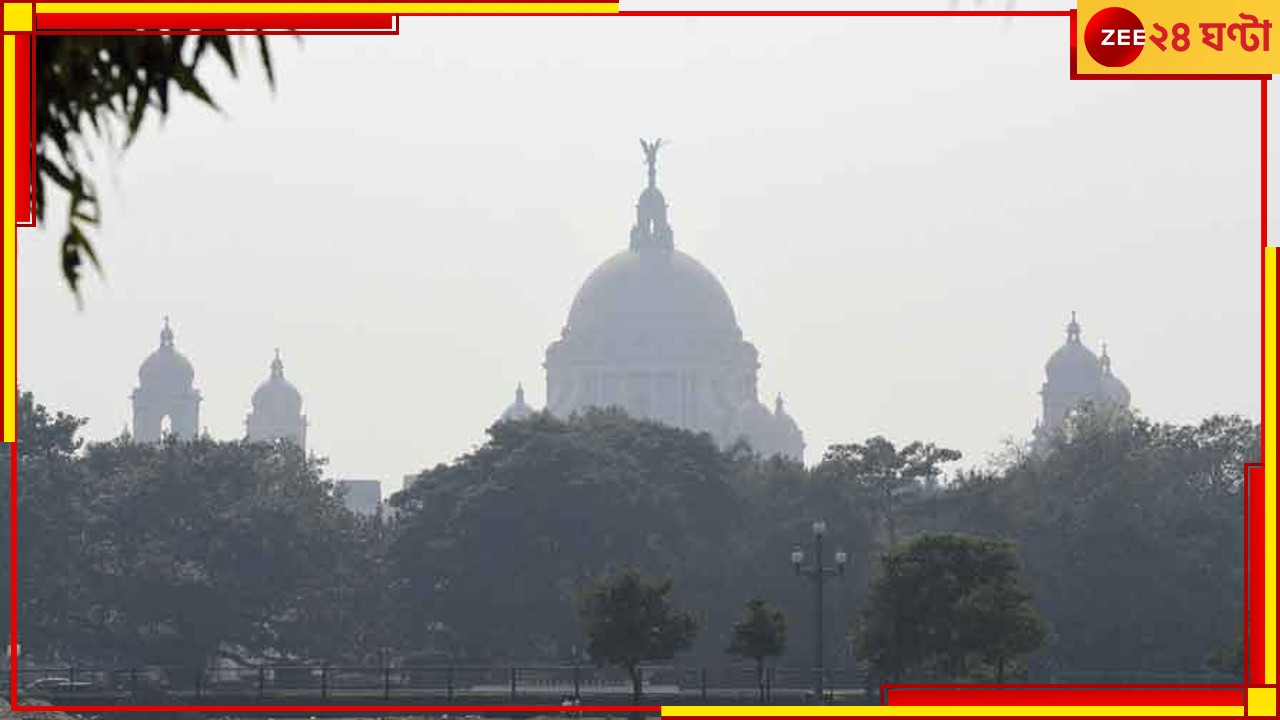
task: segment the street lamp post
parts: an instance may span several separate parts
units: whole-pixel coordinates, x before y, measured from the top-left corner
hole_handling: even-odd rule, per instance
[[[823,598],[824,582],[827,577],[842,575],[849,556],[842,550],[837,550],[834,555],[835,566],[823,565],[823,539],[827,525],[822,521],[815,521],[812,526],[813,532],[813,554],[811,564],[806,565],[804,552],[798,547],[793,550],[790,558],[797,574],[808,578],[813,582],[815,603],[814,614],[815,621],[814,659],[814,691],[817,702],[823,702],[824,696],[823,608]]]

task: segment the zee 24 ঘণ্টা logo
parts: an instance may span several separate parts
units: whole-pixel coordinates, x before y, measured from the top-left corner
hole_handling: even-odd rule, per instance
[[[1154,21],[1148,29],[1136,14],[1122,7],[1109,7],[1096,12],[1089,20],[1084,31],[1084,43],[1091,58],[1100,65],[1113,68],[1127,66],[1136,60],[1147,45],[1152,45],[1160,52],[1186,53],[1198,39],[1199,45],[1222,54],[1229,44],[1237,43],[1243,52],[1270,51],[1271,19],[1260,20],[1257,15],[1242,12],[1228,21],[1195,23],[1200,37],[1193,38],[1193,26],[1183,21],[1166,25]]]

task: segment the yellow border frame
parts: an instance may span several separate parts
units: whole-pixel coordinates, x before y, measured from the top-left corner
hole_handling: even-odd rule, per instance
[[[9,189],[15,186],[16,106],[15,90],[16,36],[5,34],[3,38],[3,186],[1,189],[3,215],[0,220],[3,224],[3,341],[4,345],[3,364],[3,414],[4,442],[15,442],[17,380],[16,375],[16,212],[15,193]],[[7,3],[5,9],[5,32],[10,30],[10,13]]]
[[[1278,260],[1278,247],[1266,247],[1263,252],[1263,422],[1265,515],[1264,520],[1264,559],[1265,575],[1264,579],[1264,678],[1266,685],[1271,686],[1270,714],[1274,715],[1276,706],[1275,689],[1277,672],[1276,619],[1277,600],[1276,595],[1277,484],[1276,461],[1276,433],[1277,287],[1276,267]]]
[[[1266,687],[1249,687],[1247,705],[1219,707],[1156,707],[1134,706],[1076,707],[942,707],[854,706],[826,707],[798,706],[669,707],[662,714],[675,717],[756,716],[1045,716],[1217,716],[1276,716],[1276,442],[1276,272],[1277,248],[1266,248],[1263,253],[1263,427],[1267,434],[1264,457],[1266,498],[1265,531],[1265,672]],[[501,2],[453,3],[50,3],[34,3],[35,13],[159,13],[172,12],[281,13],[285,12],[423,14],[458,13],[617,13],[618,3],[505,3]],[[13,442],[16,419],[16,238],[14,193],[7,190],[15,183],[15,37],[6,33],[3,39],[3,218],[3,320],[4,442]],[[32,3],[4,3],[4,32],[30,32],[33,26]]]
[[[332,14],[361,13],[409,15],[414,14],[495,13],[567,14],[580,13],[617,14],[618,2],[588,2],[578,3],[556,2],[473,2],[409,3],[380,2],[360,3],[282,3],[278,2],[192,3],[80,3],[49,2],[35,4],[37,14],[82,13],[323,13]]]

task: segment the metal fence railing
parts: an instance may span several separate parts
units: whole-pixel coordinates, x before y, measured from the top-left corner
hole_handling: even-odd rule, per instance
[[[1049,674],[1053,684],[1124,684],[1128,685],[1145,684],[1195,685],[1200,684],[1242,684],[1242,677],[1222,673],[1207,671],[1191,671],[1166,670],[1162,671],[1093,671],[1085,672],[1075,671],[1057,672]]]
[[[559,702],[572,698],[592,698],[619,701],[630,698],[633,688],[630,676],[620,669],[589,666],[436,666],[384,667],[266,665],[259,667],[212,668],[198,671],[189,668],[156,666],[121,668],[51,667],[19,669],[19,692],[25,696],[125,698],[147,692],[199,699],[227,697],[242,699],[321,699],[368,700],[422,697],[446,701]],[[816,673],[805,668],[768,668],[760,679],[754,667],[701,668],[654,666],[641,669],[645,697],[745,702],[784,696],[789,702],[808,698]],[[866,674],[853,669],[825,669],[822,680],[830,698],[860,694],[865,688]]]
[[[25,667],[18,670],[20,696],[30,698],[125,701],[149,694],[161,694],[176,699],[221,699],[257,702],[304,700],[370,702],[411,699],[437,702],[558,704],[570,698],[585,702],[628,703],[633,689],[629,675],[620,669],[577,665],[536,665],[502,666],[449,665],[377,667],[302,665],[266,665],[258,667],[220,667],[198,671],[188,668],[155,666],[116,668],[64,666]],[[816,674],[813,669],[790,667],[767,668],[760,678],[754,666],[737,665],[714,667],[653,666],[642,668],[644,698],[669,703],[812,703]],[[1176,671],[1055,672],[1047,678],[1051,684],[1239,684],[1240,678],[1220,673]],[[828,668],[823,671],[824,702],[877,702],[874,689],[869,697],[867,673],[854,668]],[[0,691],[9,692],[9,671],[0,671]]]

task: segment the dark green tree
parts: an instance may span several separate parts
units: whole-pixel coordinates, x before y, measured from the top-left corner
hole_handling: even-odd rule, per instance
[[[760,599],[751,599],[746,605],[744,618],[733,626],[731,643],[727,651],[734,655],[752,659],[755,663],[760,702],[764,702],[766,698],[765,671],[765,661],[770,658],[775,658],[781,654],[786,645],[787,627],[785,615],[770,603]]]
[[[895,682],[915,676],[961,679],[974,669],[974,661],[989,661],[997,665],[1002,681],[1005,662],[1038,648],[1045,638],[1045,627],[1030,606],[1030,596],[1020,585],[1016,555],[1008,543],[960,536],[926,534],[881,558],[881,570],[874,581],[861,632],[861,644],[876,673]]]
[[[825,615],[830,627],[849,627],[856,617],[854,609],[862,604],[872,563],[876,524],[858,487],[852,485],[838,474],[821,470],[812,471],[799,464],[775,458],[761,461],[740,460],[735,463],[734,484],[747,500],[742,526],[751,529],[738,540],[740,550],[734,587],[737,597],[769,597],[788,618],[812,617],[814,597],[811,584],[799,581],[787,556],[797,543],[810,543],[814,519],[827,520],[826,544],[830,549],[840,548],[850,551],[850,560],[839,582],[829,583],[824,593]],[[813,623],[792,623],[788,628],[788,645],[778,662],[810,666],[814,659],[803,649],[814,647]],[[850,649],[843,643],[826,642],[827,660],[834,667]],[[731,638],[725,638],[717,649],[722,651]],[[677,576],[677,582],[684,588],[685,578]],[[707,657],[703,662],[715,662],[714,657]]]
[[[349,620],[354,617],[352,584],[360,580],[354,519],[320,475],[320,462],[287,443],[180,441],[172,438],[158,445],[119,441],[90,447],[84,461],[86,478],[93,495],[95,514],[81,531],[83,561],[89,571],[99,644],[141,661],[201,669],[216,655],[280,653],[288,657],[338,658],[349,643]]]
[[[368,582],[381,548],[320,477],[322,462],[287,444],[169,440],[159,445],[117,441],[83,447],[77,433],[85,420],[47,410],[24,392],[18,400],[18,444],[5,446],[7,460],[17,448],[19,620],[25,656],[56,661],[151,662],[199,668],[214,655],[279,653],[287,657],[343,658],[378,641],[363,626],[358,608],[370,607]],[[6,483],[0,504],[7,520],[12,486]],[[9,576],[6,551],[0,561],[7,603]]]
[[[600,581],[586,592],[582,601],[581,610],[588,650],[594,662],[601,666],[614,665],[626,670],[632,681],[634,702],[639,702],[643,692],[642,663],[669,660],[692,643],[698,627],[693,614],[676,610],[671,595],[672,584],[670,580],[651,580],[641,577],[636,570],[628,568]]]
[[[35,208],[38,219],[43,222],[47,205],[46,189],[51,181],[69,195],[69,210],[61,250],[62,274],[77,297],[85,259],[100,266],[86,231],[100,221],[99,198],[84,168],[84,139],[91,134],[112,138],[112,129],[123,128],[123,146],[130,145],[149,116],[167,117],[174,97],[188,95],[215,109],[216,103],[197,75],[202,62],[216,54],[235,76],[238,71],[237,48],[228,35],[41,35],[35,36],[35,134],[36,168]],[[274,85],[272,65],[265,36],[256,37],[259,55],[269,82]]]
[[[631,565],[647,575],[676,578],[690,608],[721,623],[727,634],[731,613],[722,600],[736,591],[743,566],[738,561],[745,501],[734,492],[728,461],[709,438],[656,423],[635,420],[620,412],[597,410],[564,421],[545,415],[494,425],[486,445],[448,465],[426,471],[408,491],[394,496],[400,520],[389,550],[402,638],[422,649],[478,661],[569,661],[582,636],[575,600],[581,589],[617,568]],[[707,655],[720,657],[728,637],[708,642]]]
[[[350,547],[352,558],[348,566],[351,572],[342,578],[342,584],[350,590],[351,602],[345,606],[354,611],[351,618],[342,624],[350,629],[348,647],[350,658],[359,663],[384,667],[390,662],[392,653],[401,647],[394,604],[395,589],[403,580],[395,575],[389,561],[389,545],[395,532],[395,519],[387,517],[380,512],[372,517],[356,516]]]
[[[914,492],[934,490],[942,471],[941,464],[961,459],[958,451],[939,447],[931,443],[913,442],[900,449],[884,437],[876,436],[861,444],[856,443],[832,445],[824,455],[819,471],[834,474],[857,488],[863,496],[875,519],[884,529],[887,545],[890,549],[896,546],[904,495]]]
[[[19,614],[24,655],[64,659],[68,650],[91,633],[85,566],[80,560],[82,553],[81,531],[92,512],[91,494],[87,490],[78,460],[83,443],[78,434],[86,419],[48,410],[29,392],[21,392],[17,400],[17,434],[22,442],[6,445],[4,475],[9,477],[9,462],[16,447],[19,481],[17,485]],[[9,602],[9,557],[7,542],[0,562],[3,572],[3,598],[0,602],[8,618]],[[6,529],[11,507],[11,487],[6,481],[1,499]]]
[[[996,683],[1004,683],[1008,663],[1039,649],[1047,639],[1047,626],[1031,605],[1031,596],[1011,573],[1002,578],[982,584],[962,597],[957,608],[957,635],[964,644],[972,648],[972,655],[993,669]]]
[[[1202,672],[1211,649],[1236,633],[1243,608],[1243,499],[1240,492],[1245,463],[1259,460],[1259,426],[1240,417],[1213,417],[1191,426],[1155,423],[1124,409],[1100,407],[1073,412],[1062,432],[1039,454],[1016,461],[993,475],[966,475],[946,490],[941,513],[944,529],[1011,540],[1018,546],[1037,605],[1056,631],[1045,651],[1059,670],[1093,673]]]

